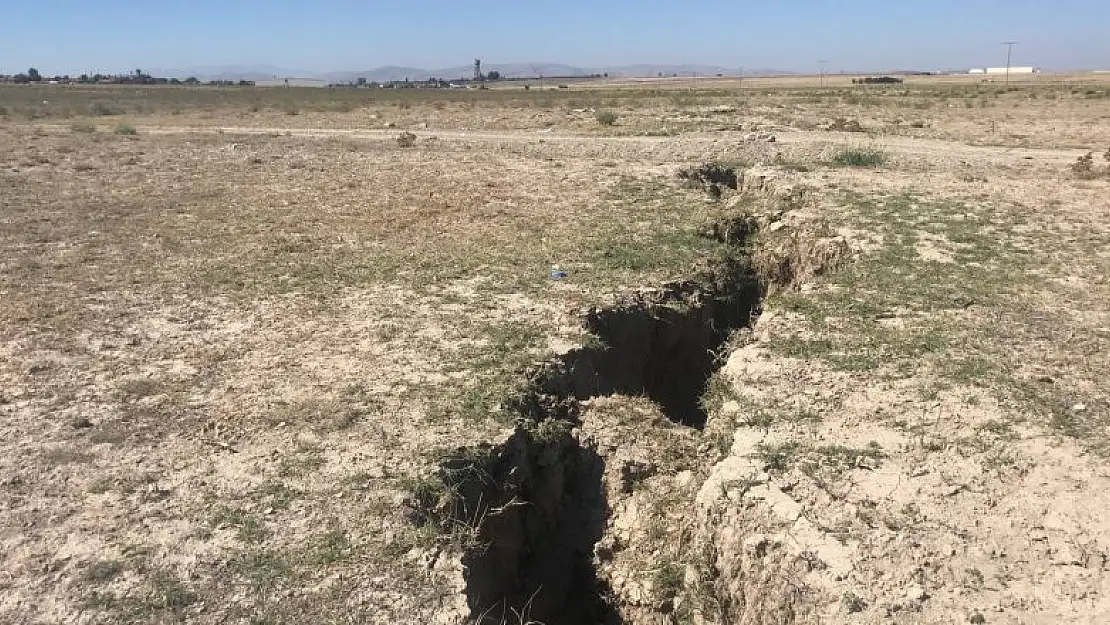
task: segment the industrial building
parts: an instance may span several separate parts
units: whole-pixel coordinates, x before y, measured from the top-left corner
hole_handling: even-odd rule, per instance
[[[975,68],[969,70],[968,74],[983,75],[981,74],[994,75],[1004,75],[1008,73],[1012,75],[1017,74],[1039,74],[1041,69],[1029,66],[1016,66],[1011,68],[1001,67]]]

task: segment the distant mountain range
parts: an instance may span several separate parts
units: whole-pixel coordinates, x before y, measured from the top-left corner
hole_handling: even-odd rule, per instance
[[[447,80],[472,77],[473,66],[460,66],[430,70],[421,68],[394,66],[385,66],[363,71],[312,72],[265,65],[228,65],[185,68],[144,70],[150,75],[171,78],[196,77],[203,80],[263,80],[279,78],[315,79],[336,83],[351,82],[363,77],[368,81],[384,82],[405,80],[418,81],[436,77]],[[645,64],[611,67],[586,68],[553,63],[483,64],[482,72],[498,71],[503,78],[560,77],[577,77],[608,74],[612,76],[624,77],[687,76],[739,75],[741,69],[707,65],[663,65]],[[794,73],[775,69],[752,68],[743,70],[744,75],[781,75]]]

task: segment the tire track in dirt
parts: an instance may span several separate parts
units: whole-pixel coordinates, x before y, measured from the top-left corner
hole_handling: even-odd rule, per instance
[[[228,135],[278,135],[317,139],[345,139],[379,141],[394,141],[400,132],[411,132],[420,141],[503,142],[585,144],[637,144],[641,145],[682,144],[714,144],[724,142],[743,144],[748,133],[742,132],[693,133],[676,137],[636,136],[599,136],[564,134],[542,131],[510,131],[506,132],[451,130],[302,128],[227,126],[176,126],[144,125],[135,127],[140,134],[151,135],[223,134]],[[1008,162],[1031,159],[1046,162],[1070,163],[1090,150],[1082,149],[1060,149],[973,145],[945,140],[894,136],[885,136],[869,142],[879,148],[910,156],[950,158],[954,155],[971,160],[987,159],[993,162]],[[852,133],[829,132],[815,139],[813,132],[788,131],[775,133],[776,143],[791,146],[831,146],[860,143],[859,136]],[[43,125],[44,130],[67,132],[69,127],[61,125]]]

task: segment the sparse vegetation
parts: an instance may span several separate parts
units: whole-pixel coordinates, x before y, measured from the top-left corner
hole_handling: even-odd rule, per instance
[[[789,469],[797,460],[799,452],[802,448],[801,444],[795,441],[790,441],[781,443],[769,445],[760,445],[758,448],[758,453],[757,457],[765,464],[767,471],[774,472],[783,472]]]
[[[110,116],[118,114],[109,105],[102,102],[94,102],[89,106],[88,113],[91,116]]]
[[[603,126],[614,126],[617,122],[619,118],[618,114],[609,110],[600,110],[595,113],[595,118],[598,123]]]
[[[89,564],[85,570],[84,575],[84,579],[91,583],[101,583],[110,582],[117,578],[125,569],[125,564],[117,560],[98,560]]]
[[[853,614],[864,611],[868,604],[860,597],[854,593],[850,592],[845,592],[841,598],[841,603],[845,611],[849,614]]]
[[[337,563],[349,559],[353,554],[352,546],[345,532],[341,530],[332,530],[310,539],[309,556],[312,562],[325,565]]]
[[[841,117],[837,117],[829,124],[829,129],[833,131],[863,133],[865,130],[857,119],[849,119]]]
[[[456,606],[460,623],[480,613],[457,590],[476,591],[474,561],[511,532],[536,533],[525,550],[541,562],[561,563],[566,535],[578,540],[583,580],[506,574],[594,599],[593,573],[627,621],[788,622],[815,605],[832,620],[974,620],[985,592],[1014,619],[1029,618],[1019,592],[1046,570],[1100,606],[1098,559],[1074,538],[1099,532],[1082,514],[1056,518],[1045,549],[1027,549],[1044,507],[1062,497],[1037,467],[1049,467],[1098,508],[1104,484],[1096,470],[1110,452],[1106,343],[1107,154],[1092,150],[1084,172],[1067,170],[1080,146],[1104,146],[1105,130],[1090,117],[1106,90],[1045,77],[1035,85],[954,84],[924,77],[887,88],[855,88],[833,75],[824,87],[801,78],[658,82],[615,89],[577,81],[571,89],[334,89],[0,86],[6,114],[0,144],[1,309],[0,405],[8,456],[21,458],[0,480],[11,495],[5,519],[23,547],[11,553],[5,619],[115,622],[431,622]],[[762,317],[689,367],[695,390],[666,386],[687,373],[651,376],[657,360],[682,353],[705,328],[734,327],[705,303]],[[899,137],[885,145],[829,149],[828,119],[838,128]],[[505,430],[527,428],[535,461],[506,467]],[[526,619],[559,622],[530,587],[508,602]],[[668,391],[710,415],[701,431],[673,417]],[[98,554],[53,557],[52,536],[80,535]],[[941,552],[952,575],[925,576],[905,562]],[[566,503],[596,524],[552,537]],[[113,140],[101,115],[123,115],[143,141]],[[1022,568],[967,554],[986,543],[1025,558]],[[394,138],[431,120],[437,133],[409,152]],[[751,262],[762,279],[749,298],[728,298]],[[1045,613],[1073,616],[1075,607],[1049,593],[1037,598]],[[572,474],[580,481],[568,499],[538,495]],[[780,145],[765,140],[780,128],[794,128]],[[745,173],[766,177],[766,185],[738,184]],[[594,112],[621,111],[608,129]],[[619,369],[644,385],[610,378]],[[636,304],[661,299],[650,315]],[[725,594],[743,585],[745,602]]]
[[[209,529],[230,529],[234,530],[239,540],[248,543],[256,543],[264,541],[271,534],[260,518],[242,509],[225,506],[221,506],[212,512],[209,522]]]
[[[128,124],[123,124],[121,123],[114,128],[114,134],[122,136],[134,136],[138,135],[138,131],[135,127]]]
[[[735,169],[718,164],[710,163],[694,168],[686,168],[679,171],[678,175],[679,179],[692,182],[701,185],[709,186],[713,185],[722,186],[735,190],[738,186],[738,178]]]
[[[684,568],[673,562],[665,562],[655,569],[652,575],[653,585],[657,599],[664,602],[672,602],[682,590],[684,583]]]
[[[1110,149],[1102,156],[1106,163],[1105,167],[1096,166],[1094,152],[1090,152],[1080,157],[1072,164],[1071,169],[1075,176],[1082,180],[1091,180],[1103,177],[1110,177]]]
[[[879,167],[885,165],[888,159],[887,154],[883,151],[876,148],[866,147],[845,147],[835,150],[829,159],[831,165],[845,167]]]

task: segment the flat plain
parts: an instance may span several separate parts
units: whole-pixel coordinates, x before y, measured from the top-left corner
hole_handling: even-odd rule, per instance
[[[852,85],[842,78],[570,85],[568,89],[411,90],[83,87],[0,87],[0,620],[15,623],[948,623],[1102,623],[1110,620],[1110,285],[1110,81],[1098,76],[1043,77],[1006,84],[910,77],[904,85]]]

